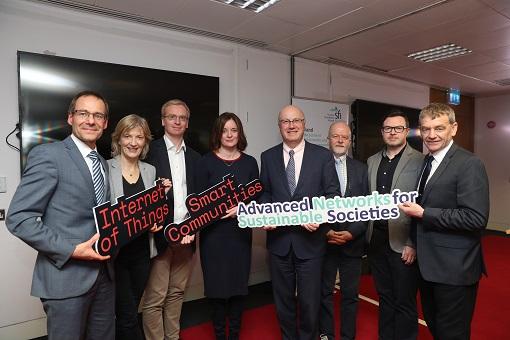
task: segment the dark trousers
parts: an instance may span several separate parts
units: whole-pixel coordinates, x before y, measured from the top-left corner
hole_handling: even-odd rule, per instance
[[[212,319],[216,340],[223,340],[227,339],[226,325],[226,321],[228,317],[228,340],[238,340],[241,327],[242,315],[244,307],[244,296],[234,296],[226,299],[208,298],[212,308]]]
[[[478,281],[476,284],[464,286],[456,286],[425,281],[422,277],[419,284],[424,317],[429,329],[435,340],[469,340],[471,331],[471,323],[474,311],[478,287]]]
[[[116,340],[142,340],[144,339],[138,316],[138,308],[148,279],[150,266],[149,253],[137,254],[124,254],[128,256],[120,256],[116,259],[115,266],[116,298],[115,304],[116,322]]]
[[[270,253],[270,266],[273,294],[283,340],[316,340],[318,336],[318,320],[320,300],[321,273],[323,258],[322,256],[310,259],[301,259],[297,258],[292,248],[286,256],[280,256]],[[297,309],[299,305],[299,324],[297,321]]]
[[[390,246],[388,239],[388,231],[374,228],[368,251],[368,257],[371,270],[379,298],[379,329],[378,331],[380,340],[413,340],[417,338],[418,334],[417,312],[416,301],[418,278],[418,273],[417,264],[407,265],[401,260],[401,254],[393,251]]]
[[[106,266],[102,265],[95,283],[89,291],[81,296],[62,299],[45,299],[41,298],[44,310],[47,316],[47,322],[48,340],[97,340],[113,340],[115,329],[114,301],[115,289],[114,284],[107,273]]]
[[[321,300],[319,320],[319,328],[321,335],[326,335],[329,340],[334,340],[335,321],[334,320],[334,306],[333,293],[337,270],[339,271],[341,296],[340,307],[340,323],[341,327],[340,332],[342,340],[351,340],[355,339],[356,331],[356,321],[359,297],[358,299],[359,284],[361,273],[361,257],[350,257],[343,254],[338,246],[329,247],[324,259],[323,266],[321,294]]]

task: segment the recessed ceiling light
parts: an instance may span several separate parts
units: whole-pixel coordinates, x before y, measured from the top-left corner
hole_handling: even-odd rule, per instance
[[[266,9],[281,0],[211,0],[213,1],[222,3],[243,9],[249,10],[258,13]]]
[[[407,55],[409,58],[424,62],[431,62],[444,59],[463,55],[467,54],[472,53],[472,50],[456,45],[452,43],[448,43],[443,45],[412,53]]]

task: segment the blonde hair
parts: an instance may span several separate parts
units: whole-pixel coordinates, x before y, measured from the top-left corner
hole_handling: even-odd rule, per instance
[[[163,118],[165,114],[165,109],[170,106],[183,106],[186,110],[188,118],[190,117],[190,110],[186,103],[183,101],[179,99],[173,99],[166,102],[162,105],[161,112],[161,117]]]
[[[151,132],[147,122],[144,118],[139,116],[135,114],[131,114],[122,118],[117,124],[114,131],[111,136],[111,153],[112,157],[120,155],[120,139],[123,133],[137,127],[141,128],[143,132],[145,140],[145,144],[141,153],[140,159],[144,159],[148,152],[149,148],[149,144],[152,140]]]

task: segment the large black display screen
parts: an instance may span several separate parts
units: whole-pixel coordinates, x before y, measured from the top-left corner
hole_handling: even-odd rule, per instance
[[[73,96],[83,90],[93,90],[103,95],[109,103],[110,109],[108,128],[97,145],[99,151],[106,159],[110,158],[110,137],[118,121],[127,114],[135,113],[147,119],[154,138],[160,138],[164,132],[161,122],[161,105],[168,100],[177,98],[186,102],[190,108],[191,116],[185,139],[186,144],[203,154],[207,150],[210,131],[213,123],[219,112],[219,78],[208,76],[138,67],[91,61],[24,52],[18,52],[19,100],[21,135],[21,166],[23,170],[29,150],[37,144],[61,140],[70,134],[71,130],[66,120],[68,107]]]

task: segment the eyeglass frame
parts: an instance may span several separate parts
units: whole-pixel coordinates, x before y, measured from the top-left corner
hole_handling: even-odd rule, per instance
[[[291,123],[295,125],[303,123],[306,120],[303,118],[296,118],[291,120],[289,119],[283,119],[279,120],[279,123],[282,125],[288,126],[292,124]]]
[[[344,136],[335,134],[331,136],[328,136],[327,138],[328,140],[335,139],[339,139],[345,141],[351,140],[351,137]]]
[[[178,120],[180,122],[184,122],[184,123],[189,121],[189,117],[187,116],[182,116],[171,114],[167,115],[164,115],[163,118],[168,120],[170,121],[174,121],[174,122]]]
[[[393,131],[396,133],[402,133],[410,128],[407,128],[409,127],[399,125],[401,126],[383,126],[380,130],[384,133],[390,133]]]
[[[72,113],[74,115],[83,120],[87,119],[92,115],[95,121],[100,121],[102,122],[107,120],[108,119],[108,115],[104,113],[100,112],[90,112],[86,110],[75,109]]]

